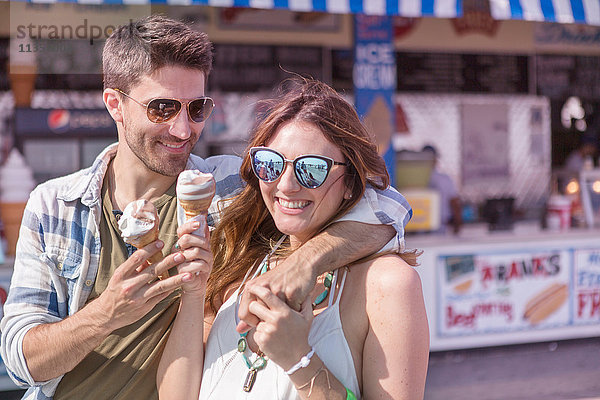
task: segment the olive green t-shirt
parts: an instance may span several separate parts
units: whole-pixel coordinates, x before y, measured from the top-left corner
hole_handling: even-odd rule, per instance
[[[63,377],[54,395],[54,400],[77,399],[98,400],[103,399],[140,400],[157,399],[156,376],[159,361],[178,309],[180,292],[176,291],[158,304],[146,315],[136,322],[115,331],[109,336],[77,366]],[[100,223],[101,247],[98,273],[94,286],[86,304],[97,298],[106,288],[116,268],[122,264],[135,249],[122,240],[117,222],[120,212],[114,212],[105,180],[102,189],[102,215]],[[177,238],[177,229],[175,183],[166,193],[155,202],[159,216],[159,238],[165,243],[163,254],[168,255]]]

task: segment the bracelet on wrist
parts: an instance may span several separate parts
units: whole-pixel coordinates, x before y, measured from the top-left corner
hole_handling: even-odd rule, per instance
[[[287,375],[291,375],[299,369],[307,367],[310,363],[311,358],[315,352],[314,348],[310,348],[312,349],[304,356],[293,366],[289,369],[290,370],[285,371]]]
[[[321,366],[310,379],[309,381],[302,385],[297,387],[298,392],[299,391],[304,389],[310,384],[309,392],[308,393],[308,397],[310,397],[313,389],[314,383],[317,377],[321,372],[325,372],[326,379],[327,381],[328,389],[331,390],[331,385],[329,375],[329,373],[324,363]]]

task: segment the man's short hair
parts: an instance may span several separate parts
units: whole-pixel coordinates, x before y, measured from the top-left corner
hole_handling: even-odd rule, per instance
[[[140,81],[142,77],[148,75],[165,66],[177,66],[199,70],[204,73],[206,80],[212,68],[213,52],[213,47],[206,34],[192,29],[183,23],[160,15],[152,15],[120,27],[114,31],[106,41],[103,51],[103,68],[104,88],[117,88],[127,92]]]

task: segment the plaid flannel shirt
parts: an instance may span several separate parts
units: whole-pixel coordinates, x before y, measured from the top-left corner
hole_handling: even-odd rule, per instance
[[[43,382],[35,382],[28,369],[23,352],[23,338],[30,329],[38,325],[57,322],[76,312],[83,307],[94,285],[98,267],[101,244],[99,229],[102,203],[101,198],[101,188],[108,164],[116,152],[116,143],[105,149],[97,158],[91,167],[67,176],[51,180],[38,186],[31,194],[25,210],[18,240],[13,274],[8,298],[4,306],[4,315],[0,323],[1,337],[1,355],[6,365],[9,375],[18,386],[30,387],[23,399],[51,399],[62,376]],[[385,248],[399,250],[404,248],[404,227],[412,215],[412,210],[402,195],[392,189],[380,191],[369,188],[360,203],[342,219],[377,224],[393,225],[397,232],[396,236]],[[216,156],[205,159],[192,155],[188,161],[187,168],[213,173],[216,181],[216,194],[209,212],[209,224],[217,223],[217,201],[233,196],[243,185],[239,175],[240,158],[233,156]]]

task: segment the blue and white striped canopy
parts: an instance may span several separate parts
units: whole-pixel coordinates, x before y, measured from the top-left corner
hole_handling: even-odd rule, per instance
[[[496,19],[520,19],[534,21],[546,21],[564,23],[577,23],[593,25],[600,25],[600,0],[489,0],[491,14]]]
[[[410,17],[428,17],[449,18],[460,17],[463,13],[463,0],[24,0],[26,1],[43,3],[48,2],[75,2],[85,4],[150,4],[191,5],[204,5],[218,7],[244,7],[264,9],[285,9],[302,12],[355,13],[361,13],[369,15],[386,15]],[[536,21],[546,21],[564,23],[577,23],[595,25],[600,25],[600,0],[489,0],[491,13],[495,19],[518,19]]]
[[[75,2],[89,4],[147,4],[192,5],[204,5],[218,7],[244,7],[264,9],[286,9],[301,12],[323,12],[344,14],[349,13],[362,13],[370,15],[396,15],[410,17],[429,17],[452,18],[462,15],[462,0],[25,0],[33,2]]]

